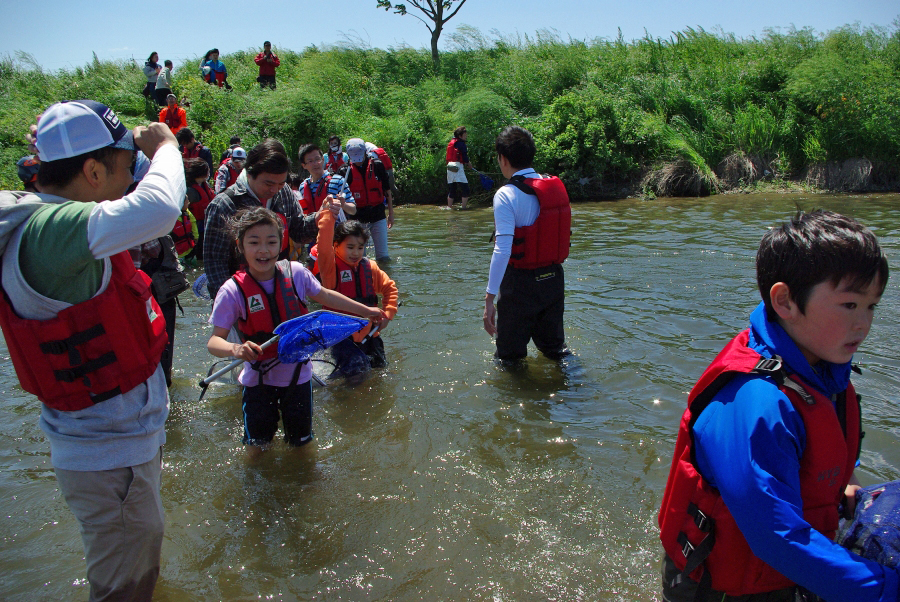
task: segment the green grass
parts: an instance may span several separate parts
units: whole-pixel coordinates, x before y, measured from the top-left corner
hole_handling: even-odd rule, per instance
[[[690,166],[705,179],[715,182],[714,167],[734,153],[777,161],[780,175],[799,174],[809,163],[860,157],[896,166],[900,152],[900,22],[886,29],[846,26],[821,36],[810,30],[769,31],[757,38],[742,39],[691,28],[666,38],[566,40],[543,30],[532,36],[488,36],[471,27],[461,27],[447,36],[451,49],[443,54],[440,73],[435,74],[426,49],[308,48],[300,52],[282,51],[276,93],[259,90],[253,49],[224,56],[233,90],[229,92],[204,84],[198,76],[197,59],[176,66],[175,93],[188,100],[188,125],[218,154],[232,135],[240,135],[248,146],[270,135],[283,141],[292,154],[306,141],[324,144],[329,134],[366,138],[386,148],[394,159],[401,202],[439,202],[445,194],[443,150],[455,126],[468,126],[471,160],[482,170],[496,172],[492,141],[504,124],[523,124],[536,134],[539,170],[561,175],[568,183],[636,181],[645,170],[671,161]],[[97,61],[73,71],[45,72],[25,54],[0,60],[0,187],[18,188],[14,162],[26,152],[23,133],[41,110],[58,99],[92,98],[112,106],[130,127],[155,118],[157,110],[139,95],[145,81],[138,65]],[[573,196],[597,194],[597,187],[572,186]]]

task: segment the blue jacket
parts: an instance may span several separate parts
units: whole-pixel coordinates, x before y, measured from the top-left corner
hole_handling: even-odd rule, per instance
[[[897,601],[900,584],[898,572],[852,554],[814,530],[803,519],[799,480],[800,459],[806,444],[806,432],[802,419],[786,396],[770,381],[750,376],[735,377],[722,389],[697,420],[693,428],[697,466],[709,483],[718,489],[754,554],[788,578],[831,602]],[[790,371],[827,396],[844,391],[849,381],[850,363],[838,365],[822,361],[814,367],[809,364],[798,347],[780,325],[767,319],[761,303],[750,317],[750,347],[765,357],[781,356]]]

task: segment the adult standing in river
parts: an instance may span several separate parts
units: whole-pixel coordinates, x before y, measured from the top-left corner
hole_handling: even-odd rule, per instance
[[[387,243],[387,234],[394,222],[393,207],[393,194],[390,188],[390,182],[384,164],[380,160],[369,157],[365,143],[360,137],[348,140],[346,150],[350,163],[346,176],[346,181],[357,209],[356,219],[368,225],[375,250],[375,261],[385,261],[390,260]],[[387,206],[387,214],[385,210],[385,202]]]
[[[318,230],[315,213],[305,217],[300,206],[286,180],[290,169],[290,163],[283,145],[278,140],[268,139],[250,149],[244,167],[234,184],[219,193],[207,207],[203,251],[204,265],[208,281],[208,290],[213,300],[223,283],[237,271],[238,265],[234,250],[235,242],[228,233],[227,222],[239,209],[263,206],[277,213],[284,223],[285,231],[283,238],[280,259],[287,258],[289,247],[288,238],[300,243],[310,243],[314,241]]]
[[[510,182],[495,193],[493,201],[495,228],[495,245],[490,265],[483,320],[485,331],[497,337],[496,357],[503,361],[517,361],[527,356],[527,343],[532,340],[543,354],[553,360],[568,355],[563,328],[564,298],[564,277],[562,263],[568,255],[571,223],[571,212],[567,193],[561,181],[555,177],[543,177],[532,168],[536,148],[531,132],[518,126],[508,126],[496,139],[495,148],[502,173]],[[494,301],[499,291],[499,298],[495,308]]]
[[[454,130],[453,137],[448,143],[446,153],[448,190],[447,207],[451,208],[456,197],[461,198],[461,209],[466,209],[468,200],[471,195],[470,189],[465,171],[465,167],[472,168],[467,151],[467,129],[463,125]]]
[[[3,294],[0,298],[0,323],[20,385],[42,401],[40,425],[50,443],[52,462],[60,489],[81,530],[91,600],[150,600],[159,572],[165,513],[160,499],[161,447],[165,442],[164,422],[168,414],[168,395],[160,358],[167,341],[161,310],[150,295],[150,278],[136,269],[126,249],[167,233],[179,213],[185,190],[183,168],[174,137],[165,125],[156,123],[129,131],[107,105],[84,100],[56,103],[43,112],[36,130],[36,144],[41,160],[38,181],[42,194],[0,192]],[[133,182],[137,148],[152,160],[147,174],[130,195],[124,192]]]

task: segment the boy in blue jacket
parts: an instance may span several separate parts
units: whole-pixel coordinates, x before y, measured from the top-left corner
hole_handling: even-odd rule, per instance
[[[851,514],[857,482],[853,473],[859,454],[861,440],[859,402],[849,378],[852,356],[866,337],[888,278],[888,264],[873,233],[854,220],[831,212],[817,211],[799,215],[764,236],[757,255],[757,281],[763,301],[751,315],[749,328],[733,339],[709,366],[691,392],[678,435],[675,452],[659,516],[661,539],[666,552],[663,563],[663,599],[667,602],[690,600],[790,601],[826,599],[830,602],[891,601],[898,600],[899,572],[855,555],[833,542],[841,512]]]

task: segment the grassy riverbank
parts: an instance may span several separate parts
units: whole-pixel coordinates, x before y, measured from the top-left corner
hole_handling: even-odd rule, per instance
[[[252,50],[223,56],[234,90],[229,93],[201,82],[196,61],[176,66],[175,92],[188,100],[188,124],[216,154],[235,133],[250,144],[268,135],[281,139],[293,153],[305,141],[324,143],[330,133],[376,141],[393,155],[401,201],[438,201],[445,195],[444,148],[455,126],[467,125],[472,159],[477,168],[496,172],[491,141],[502,126],[515,122],[533,130],[539,149],[538,168],[564,178],[574,199],[633,195],[706,194],[740,187],[793,185],[832,190],[900,190],[900,18],[889,28],[844,27],[821,36],[810,30],[770,31],[760,38],[738,39],[731,35],[689,29],[665,39],[566,41],[544,31],[533,37],[490,37],[464,26],[448,37],[451,49],[442,55],[441,71],[435,74],[427,49],[309,48],[299,52],[276,49],[282,61],[276,93],[258,90]],[[77,70],[49,73],[22,56],[0,62],[0,187],[19,187],[13,162],[25,153],[23,130],[45,106],[60,98],[93,98],[113,106],[130,126],[157,116],[139,93],[145,80],[138,65],[96,61]]]

